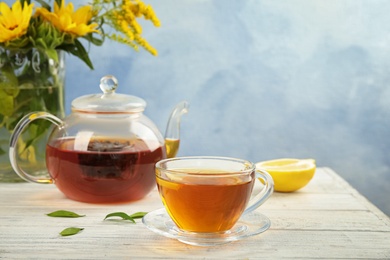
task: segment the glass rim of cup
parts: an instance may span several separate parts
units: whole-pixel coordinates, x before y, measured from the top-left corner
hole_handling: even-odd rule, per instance
[[[227,176],[238,175],[249,174],[256,171],[256,165],[252,162],[248,160],[231,157],[215,156],[186,156],[184,157],[178,157],[163,159],[159,161],[155,164],[156,170],[158,170],[176,174],[188,175],[199,176],[205,176],[212,175],[213,177],[220,176]],[[198,169],[203,166],[198,164],[191,166],[186,165],[185,167],[168,168],[168,163],[179,161],[196,161],[194,160],[219,161],[223,161],[231,163],[235,163],[244,166],[238,170],[228,170],[227,167],[223,169],[217,169],[221,172],[216,171],[218,170],[212,168],[213,172],[208,172],[205,170],[210,170],[210,167],[204,167],[203,170],[206,171],[195,172],[188,172],[188,169]]]

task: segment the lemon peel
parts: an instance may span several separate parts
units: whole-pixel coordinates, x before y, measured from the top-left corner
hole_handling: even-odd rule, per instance
[[[280,192],[292,192],[300,189],[307,185],[310,181],[314,175],[316,168],[316,163],[314,159],[304,159],[285,158],[270,160],[256,163],[256,167],[263,170],[267,171],[273,178],[275,183],[274,190]]]

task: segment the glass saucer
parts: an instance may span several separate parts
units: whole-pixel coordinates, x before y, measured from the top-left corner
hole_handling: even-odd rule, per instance
[[[202,233],[186,232],[179,229],[173,222],[164,208],[162,208],[151,212],[144,216],[142,220],[148,229],[160,235],[170,238],[176,239],[184,243],[197,246],[213,246],[227,243],[239,240],[259,234],[269,229],[271,222],[268,217],[256,212],[252,212],[242,216],[236,224],[231,230],[222,233]]]

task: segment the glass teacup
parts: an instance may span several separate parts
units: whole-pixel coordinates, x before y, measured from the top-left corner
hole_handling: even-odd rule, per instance
[[[166,210],[173,221],[179,229],[185,232],[198,233],[223,233],[228,231],[233,227],[243,214],[249,213],[256,209],[268,199],[273,191],[273,178],[266,172],[261,170],[257,170],[255,165],[249,161],[239,159],[223,157],[183,157],[161,160],[156,165],[156,176],[159,193]],[[256,178],[259,179],[263,187],[255,196],[251,196]]]

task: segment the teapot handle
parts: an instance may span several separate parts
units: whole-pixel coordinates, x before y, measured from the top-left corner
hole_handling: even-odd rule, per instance
[[[18,165],[17,160],[17,151],[16,147],[18,139],[23,132],[30,123],[38,119],[44,119],[48,120],[54,124],[58,126],[63,125],[63,121],[57,117],[49,113],[45,112],[33,112],[24,116],[18,123],[15,127],[10,139],[9,150],[9,156],[10,162],[15,172],[23,179],[30,182],[45,184],[52,183],[54,181],[50,178],[44,178],[31,175],[27,173]]]

